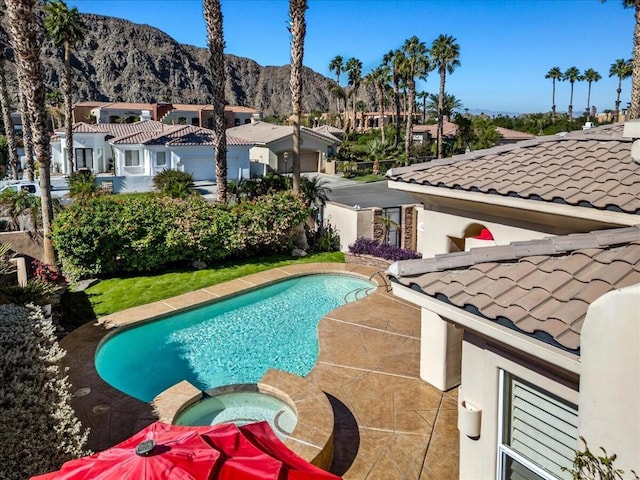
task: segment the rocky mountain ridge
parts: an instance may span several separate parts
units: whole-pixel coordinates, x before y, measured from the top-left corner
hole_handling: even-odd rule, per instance
[[[85,42],[74,50],[71,63],[73,79],[74,102],[87,100],[153,103],[161,102],[205,104],[211,101],[208,67],[208,49],[181,44],[157,28],[138,24],[122,19],[91,14],[81,14],[87,26]],[[290,66],[262,66],[250,59],[225,54],[227,73],[226,98],[228,103],[256,108],[263,111],[265,115],[288,115],[292,109],[289,82]],[[334,81],[308,68],[304,68],[303,91],[303,111],[335,111],[335,99],[330,97],[329,90]],[[43,47],[42,57],[45,68],[45,83],[49,91],[59,90],[63,65],[63,51],[48,42]],[[0,24],[0,45],[4,49],[8,64],[9,83],[16,92],[15,68],[4,25]]]

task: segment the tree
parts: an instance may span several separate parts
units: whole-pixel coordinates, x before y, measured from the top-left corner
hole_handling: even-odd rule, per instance
[[[337,55],[331,61],[329,65],[329,69],[331,72],[335,72],[336,76],[336,83],[340,86],[340,75],[344,70],[343,56]],[[337,108],[338,114],[340,111],[340,100],[338,97],[337,102]]]
[[[300,178],[300,145],[301,141],[300,134],[300,119],[302,107],[302,73],[304,50],[304,44],[306,33],[306,26],[305,13],[308,7],[307,0],[290,0],[289,5],[289,13],[290,19],[289,30],[291,34],[291,63],[290,84],[292,99],[293,125],[293,154],[292,189],[294,194],[299,195],[301,191]]]
[[[616,121],[620,121],[620,97],[622,89],[621,87],[622,81],[632,76],[633,68],[632,64],[632,60],[617,59],[611,66],[609,72],[609,77],[618,76],[618,82],[617,95],[615,103],[615,115]]]
[[[38,163],[41,191],[42,225],[43,231],[43,262],[52,265],[56,265],[55,251],[50,237],[51,225],[53,218],[53,206],[51,196],[51,183],[50,172],[51,162],[49,137],[46,126],[45,93],[43,77],[43,66],[40,59],[42,40],[39,35],[41,31],[37,23],[39,18],[37,8],[38,0],[5,0],[10,40],[16,59],[16,68],[21,92],[26,97],[27,111],[23,110],[31,121],[33,143],[36,159]]]
[[[28,308],[11,305],[0,305],[0,379],[0,397],[2,401],[0,412],[4,432],[0,437],[3,460],[0,464],[0,477],[8,480],[25,478],[60,468],[61,463],[90,453],[84,450],[88,432],[84,430],[76,417],[70,404],[71,396],[69,392],[70,386],[58,364],[64,355],[55,337],[55,328],[50,319],[45,319],[40,308],[32,306]],[[25,408],[30,409],[25,416]]]
[[[462,102],[453,95],[445,92],[443,105],[442,108],[442,115],[449,121],[455,110],[462,108],[463,106]],[[440,99],[439,95],[431,94],[428,97],[428,101],[426,105],[427,112],[432,116],[437,117],[439,112],[439,105]]]
[[[55,45],[64,49],[64,70],[62,78],[62,88],[64,100],[66,149],[68,168],[69,173],[74,172],[73,143],[72,94],[71,71],[70,63],[71,57],[71,48],[84,42],[86,27],[76,7],[69,9],[63,0],[56,0],[44,5],[46,14],[44,22],[47,34]]]
[[[4,68],[5,60],[3,52],[0,49],[0,106],[2,110],[2,117],[7,145],[9,164],[12,170],[12,178],[17,181],[18,177],[19,161],[17,150],[17,146],[13,122],[11,118],[11,110],[10,99],[6,83],[5,69]]]
[[[355,130],[356,110],[357,112],[356,101],[357,93],[362,80],[362,63],[359,59],[351,57],[346,63],[345,70],[348,75],[348,84],[351,88],[352,107],[353,117],[353,126]],[[347,132],[349,129],[349,123],[347,123]]]
[[[343,121],[340,116],[340,102],[341,100],[346,104],[347,95],[344,88],[337,84],[332,84],[329,89],[329,93],[336,98],[338,110],[338,117],[342,124]]]
[[[365,80],[368,84],[372,84],[376,91],[379,115],[379,126],[381,133],[382,142],[386,144],[384,118],[385,90],[390,80],[389,69],[384,65],[380,65],[373,70],[366,76]]]
[[[443,153],[443,129],[446,73],[452,74],[456,67],[460,66],[459,57],[459,46],[454,37],[447,35],[441,34],[434,41],[430,51],[432,62],[432,68],[437,69],[440,75],[439,103],[438,114],[437,144],[438,152],[438,158],[442,158]]]
[[[599,81],[602,77],[598,72],[591,68],[584,71],[583,80],[588,83],[588,93],[586,110],[587,114],[587,121],[589,121],[591,115],[590,100],[592,83]]]
[[[415,102],[416,88],[416,77],[420,77],[425,78],[430,66],[430,60],[428,55],[428,51],[423,41],[422,43],[416,35],[406,40],[402,48],[406,60],[404,67],[407,81],[409,98],[408,103],[405,138],[405,165],[409,165],[410,148],[412,143],[413,115]]]
[[[402,82],[402,65],[404,61],[404,53],[400,50],[392,50],[383,56],[383,64],[390,69],[393,86],[394,115],[395,133],[393,148],[397,148],[400,136],[400,85]]]
[[[216,178],[217,198],[218,202],[226,203],[228,186],[227,177],[227,164],[226,160],[227,152],[226,129],[224,113],[225,97],[225,71],[223,25],[223,18],[221,10],[220,0],[203,0],[204,19],[207,26],[208,38],[208,44],[210,55],[209,62],[209,68],[211,76],[211,87],[213,111],[213,129],[215,133],[214,145],[215,149]]]
[[[473,147],[476,149],[484,149],[493,147],[496,141],[499,137],[499,135],[494,124],[489,118],[482,116],[477,116],[472,122],[473,129],[475,140]]]
[[[22,135],[25,163],[25,170],[28,181],[34,181],[34,155],[33,140],[30,116],[29,116],[26,96],[23,93],[22,87],[19,88],[22,124]],[[17,82],[20,84],[20,77]]]
[[[546,79],[552,79],[552,120],[555,124],[556,112],[555,94],[556,92],[556,81],[563,81],[563,74],[559,67],[555,66],[550,69],[545,76]]]
[[[574,66],[567,69],[563,74],[563,81],[567,81],[570,82],[570,99],[568,109],[568,115],[571,120],[573,117],[573,101],[574,85],[576,81],[581,81],[582,77],[578,68]]]
[[[425,123],[426,121],[426,112],[427,114],[426,105],[427,100],[429,97],[429,93],[425,91],[421,91],[416,93],[416,97],[417,99],[422,101],[422,122]]]
[[[629,119],[635,119],[640,118],[640,0],[623,0],[623,4],[624,8],[634,8],[635,19],[634,36],[634,43],[632,63],[632,79],[631,102],[631,107],[629,113]]]
[[[305,177],[302,177],[301,184],[301,198],[304,204],[309,208],[316,208],[319,206],[325,206],[328,199],[332,191],[325,180],[318,177],[309,178]]]
[[[471,145],[476,139],[475,133],[474,133],[472,120],[459,113],[456,113],[453,120],[457,127],[456,151],[465,152],[471,150]]]
[[[380,172],[380,161],[381,157],[387,153],[388,149],[388,145],[382,139],[374,138],[368,145],[368,154],[372,157],[374,161],[372,169],[374,175],[378,175]]]

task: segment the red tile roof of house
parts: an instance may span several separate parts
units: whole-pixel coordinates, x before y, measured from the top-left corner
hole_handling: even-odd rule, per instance
[[[631,146],[634,139],[622,137],[623,124],[617,124],[561,135],[547,136],[469,153],[426,163],[392,169],[387,174],[388,179],[394,182],[408,182],[426,186],[548,202],[635,214],[640,214],[640,165],[631,159]]]
[[[504,246],[473,248],[469,251],[439,255],[429,259],[400,261],[391,268],[395,273],[387,272],[393,281],[421,292],[428,296],[521,331],[538,336],[542,340],[570,350],[577,350],[580,346],[580,333],[589,305],[609,291],[640,283],[640,224],[633,227],[599,231],[524,242],[515,242]]]

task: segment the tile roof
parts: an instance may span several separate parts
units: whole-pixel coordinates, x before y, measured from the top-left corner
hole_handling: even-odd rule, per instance
[[[582,131],[537,138],[416,165],[391,169],[386,176],[393,182],[405,182],[427,186],[504,196],[635,214],[640,214],[640,165],[631,159],[631,146],[634,139],[622,137],[623,124],[616,124]]]
[[[506,128],[502,127],[496,127],[497,132],[503,139],[508,140],[521,140],[532,139],[536,136],[528,133]]]
[[[215,136],[212,130],[190,125],[167,125],[157,121],[144,120],[133,123],[113,123],[87,124],[82,122],[74,124],[74,133],[102,133],[111,138],[110,143],[119,145],[130,144],[179,146],[214,145]],[[227,134],[227,146],[252,145],[253,143],[244,139],[235,137]],[[57,129],[56,134],[64,133],[64,129]]]
[[[261,121],[254,122],[230,128],[227,131],[233,136],[247,140],[253,143],[262,143],[267,144],[287,137],[293,134],[293,127],[285,125],[276,125]],[[301,131],[326,142],[333,143],[340,142],[337,138],[328,133],[322,133],[305,127],[301,127]]]
[[[565,349],[576,351],[580,346],[580,333],[589,305],[601,296],[612,290],[640,283],[640,224],[632,227],[598,231],[523,242],[515,242],[504,246],[473,248],[469,251],[438,255],[428,259],[400,261],[390,267],[387,273],[393,281],[421,292],[428,296],[469,311],[479,316],[536,336],[542,340]]]

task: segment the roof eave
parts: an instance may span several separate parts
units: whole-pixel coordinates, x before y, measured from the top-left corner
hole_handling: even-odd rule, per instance
[[[416,183],[403,182],[392,180],[388,180],[388,187],[398,190],[423,195],[463,200],[523,210],[539,212],[548,214],[582,219],[627,226],[632,226],[639,223],[639,216],[631,213],[625,213],[544,201],[530,200],[517,197],[490,194],[423,185]]]
[[[426,309],[464,328],[513,348],[544,362],[552,364],[568,372],[580,375],[580,363],[579,356],[548,344],[512,329],[508,328],[488,319],[477,316],[453,305],[442,302],[425,294],[420,293],[406,286],[393,282],[392,284],[393,294],[400,298]]]

